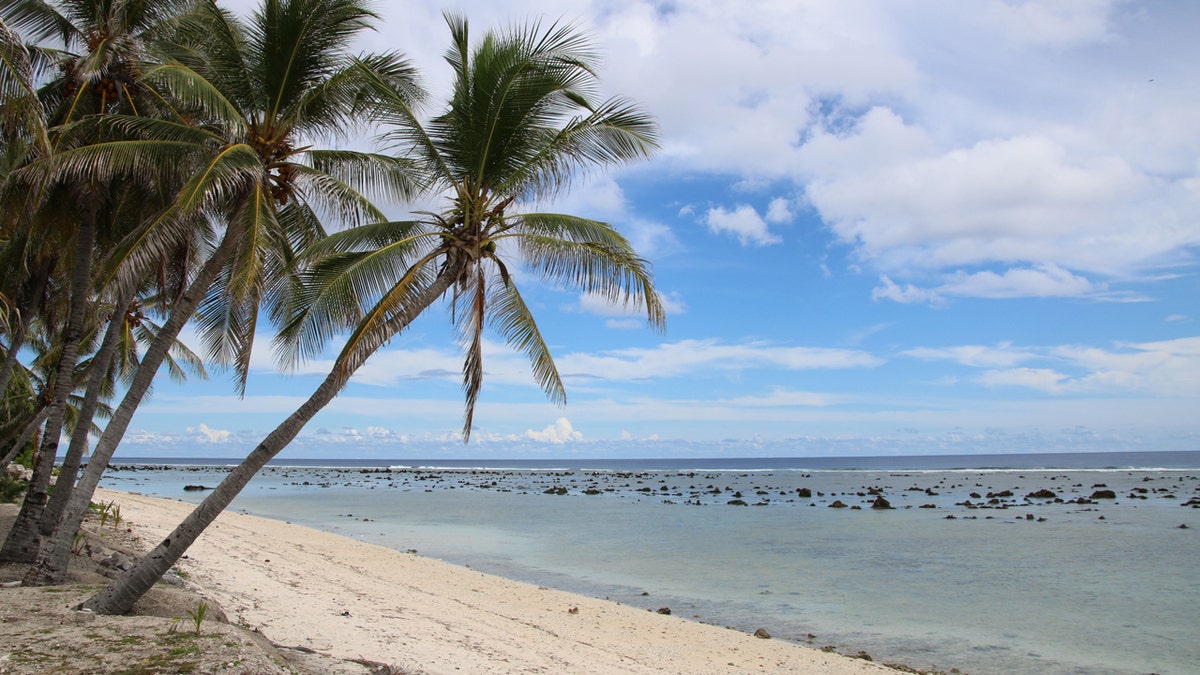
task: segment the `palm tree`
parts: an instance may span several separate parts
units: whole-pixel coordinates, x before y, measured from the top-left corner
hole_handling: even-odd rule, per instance
[[[148,34],[162,29],[163,21],[177,10],[181,0],[64,0],[54,4],[38,0],[3,0],[0,10],[9,26],[28,35],[36,42],[48,42],[51,47],[34,49],[57,64],[61,73],[42,88],[40,97],[48,112],[46,125],[51,141],[21,175],[30,185],[26,227],[45,223],[43,212],[52,198],[70,205],[67,217],[57,221],[54,228],[72,240],[64,295],[67,309],[60,338],[61,352],[46,421],[48,432],[43,436],[30,487],[19,514],[0,552],[0,559],[31,563],[37,554],[40,538],[35,525],[40,520],[49,498],[49,485],[63,420],[66,398],[73,386],[72,379],[80,352],[80,342],[89,329],[85,323],[93,298],[92,265],[97,243],[121,188],[95,175],[64,176],[50,170],[58,153],[80,139],[79,135],[62,132],[87,116],[137,111],[142,92],[137,83],[138,68],[146,52]]]
[[[647,266],[618,232],[605,223],[560,214],[516,213],[519,201],[543,198],[564,191],[579,170],[622,164],[648,156],[657,145],[654,120],[623,99],[593,103],[594,61],[587,39],[570,26],[531,26],[504,34],[489,33],[477,47],[470,49],[466,20],[448,14],[454,44],[447,57],[455,72],[455,90],[445,112],[423,127],[406,100],[389,100],[395,128],[390,137],[426,169],[436,187],[446,190],[447,209],[414,221],[372,224],[340,232],[312,248],[305,292],[298,293],[283,316],[282,342],[298,341],[298,347],[284,349],[285,357],[308,354],[350,321],[355,326],[328,376],[304,404],[266,437],[170,535],[128,572],[83,605],[101,613],[123,613],[169,569],[267,461],[280,452],[321,408],[331,401],[366,359],[444,295],[451,295],[451,318],[460,328],[465,349],[464,384],[467,402],[464,442],[469,438],[471,417],[482,380],[481,341],[485,322],[530,357],[536,378],[553,400],[565,400],[563,387],[542,336],[508,272],[508,263],[522,262],[545,278],[646,308],[651,324],[661,326],[664,314]]]
[[[127,393],[102,434],[58,524],[24,581],[28,584],[57,583],[65,573],[74,537],[100,478],[169,347],[186,321],[195,315],[209,354],[237,371],[240,387],[246,377],[259,304],[273,297],[296,250],[325,235],[320,214],[330,214],[351,225],[383,219],[383,215],[357,188],[371,188],[392,198],[406,198],[414,192],[409,161],[367,153],[313,148],[314,140],[356,129],[368,118],[367,90],[382,86],[399,99],[410,102],[418,93],[411,68],[395,54],[355,57],[346,51],[350,40],[377,18],[361,0],[267,0],[246,22],[208,2],[177,22],[173,60],[145,71],[141,83],[159,93],[172,115],[162,119],[109,114],[106,125],[129,139],[91,145],[63,159],[64,170],[77,171],[159,167],[177,156],[187,157],[192,174],[168,210],[130,234],[112,255],[135,278],[177,249],[182,238],[196,236],[196,215],[202,214],[210,230],[199,230],[208,252],[140,362]]]

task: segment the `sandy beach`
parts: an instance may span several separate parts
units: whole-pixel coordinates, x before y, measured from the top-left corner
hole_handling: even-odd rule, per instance
[[[223,608],[230,621],[256,629],[277,645],[313,650],[344,659],[364,659],[396,666],[407,672],[435,675],[446,673],[874,673],[895,671],[878,664],[615,603],[507,580],[458,566],[286,523],[227,511],[197,542],[178,568]],[[97,499],[115,500],[133,530],[149,544],[166,535],[192,508],[190,504],[116,491],[101,491]]]

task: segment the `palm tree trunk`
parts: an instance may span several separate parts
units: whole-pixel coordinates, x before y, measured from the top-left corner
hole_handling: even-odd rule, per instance
[[[236,248],[242,229],[229,225],[221,242],[173,308],[169,317],[142,358],[129,389],[98,440],[89,462],[79,479],[53,533],[45,541],[33,567],[27,573],[23,583],[36,586],[58,584],[64,578],[77,533],[100,479],[142,399],[152,383],[159,367],[182,328],[191,317],[211,285]]]
[[[7,397],[3,396],[6,391],[13,372],[18,361],[18,354],[24,343],[26,326],[24,316],[18,314],[15,329],[11,335],[10,343],[3,362],[0,366],[0,399],[7,401]]]
[[[41,296],[45,291],[50,272],[49,266],[43,263],[35,267],[32,288],[25,298],[23,312],[20,307],[16,311],[18,316],[15,329],[12,335],[10,344],[3,363],[0,367],[0,395],[6,392],[8,384],[15,369],[20,349],[23,347],[29,320],[33,313],[33,307],[37,305]]]
[[[50,536],[54,531],[73,492],[83,455],[87,449],[89,431],[105,380],[105,376],[113,359],[124,323],[123,319],[136,290],[134,284],[130,284],[119,292],[101,347],[93,357],[91,369],[92,375],[70,441],[69,447],[60,470],[55,490],[51,496],[40,521],[40,532],[42,536]]]
[[[26,422],[21,434],[16,440],[13,445],[0,461],[0,471],[6,469],[10,463],[14,461],[39,427],[43,424],[48,413],[48,405],[36,411],[32,419]],[[1,442],[0,447],[4,447]]]
[[[49,499],[49,487],[63,423],[66,400],[74,385],[74,373],[78,357],[79,346],[84,333],[83,324],[90,299],[91,275],[91,262],[96,234],[96,212],[85,208],[78,231],[76,258],[72,274],[70,309],[66,326],[63,333],[63,343],[54,385],[53,398],[48,410],[45,434],[41,442],[32,480],[21,509],[0,552],[0,561],[26,563],[33,562],[38,554],[41,538],[38,526],[44,509]]]
[[[134,567],[81,606],[102,614],[122,614],[127,612],[179,559],[203,532],[233,500],[261,468],[291,442],[313,416],[333,400],[355,371],[338,361],[326,378],[305,403],[264,439],[154,550],[142,557]],[[438,278],[410,305],[387,323],[392,335],[399,333],[447,290],[458,276],[461,263],[449,265],[440,272]]]

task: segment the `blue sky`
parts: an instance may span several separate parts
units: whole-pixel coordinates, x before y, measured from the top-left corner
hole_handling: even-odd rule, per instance
[[[664,150],[651,162],[583,179],[553,209],[613,222],[651,262],[670,315],[664,334],[589,298],[521,280],[568,387],[565,408],[546,403],[521,357],[493,341],[485,353],[486,378],[470,446],[461,444],[461,360],[444,309],[435,309],[365,365],[344,393],[312,422],[284,457],[469,457],[792,456],[1200,449],[1200,82],[1200,4],[1194,2],[813,0],[769,3],[522,0],[518,2],[384,2],[382,28],[362,40],[363,49],[402,49],[420,66],[434,94],[446,91],[444,7],[465,12],[475,32],[537,17],[566,18],[591,31],[604,55],[607,93],[631,96],[659,118]],[[326,358],[284,376],[274,371],[264,334],[247,393],[238,398],[226,373],[178,387],[162,379],[135,418],[118,457],[178,455],[241,456],[308,396],[330,365]],[[428,204],[391,206],[397,217]]]

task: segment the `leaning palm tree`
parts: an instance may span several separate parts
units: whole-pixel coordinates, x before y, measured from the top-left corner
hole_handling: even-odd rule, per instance
[[[565,400],[564,389],[542,337],[509,272],[509,264],[524,263],[544,278],[645,308],[652,325],[661,326],[664,314],[647,265],[616,230],[604,223],[567,215],[519,212],[519,202],[537,200],[563,191],[580,171],[630,162],[649,155],[657,145],[654,120],[623,99],[594,103],[595,61],[587,39],[570,26],[531,27],[488,36],[472,50],[465,20],[447,15],[454,43],[447,57],[455,72],[455,90],[445,112],[423,126],[405,100],[388,99],[395,127],[390,137],[445,191],[446,210],[411,221],[367,225],[335,234],[309,251],[316,259],[306,271],[305,291],[295,293],[291,310],[280,315],[284,356],[308,354],[349,322],[355,325],[331,372],[302,406],[266,437],[170,535],[126,574],[84,604],[100,613],[123,613],[163,575],[252,478],[255,473],[284,448],[319,410],[332,400],[366,359],[443,296],[451,296],[451,318],[460,328],[466,353],[464,379],[467,407],[463,438],[469,439],[472,414],[482,380],[481,341],[485,323],[530,357],[536,379],[553,400]]]
[[[93,262],[97,241],[119,186],[97,176],[68,176],[42,171],[60,150],[67,148],[80,136],[54,131],[91,116],[123,112],[137,113],[140,103],[146,103],[136,79],[149,39],[176,10],[183,0],[2,0],[0,12],[7,24],[39,44],[33,50],[59,66],[59,74],[44,85],[39,94],[47,112],[46,125],[51,142],[22,175],[28,186],[27,227],[45,227],[47,223],[41,212],[51,200],[63,200],[72,207],[68,217],[54,221],[53,229],[62,230],[64,238],[74,240],[67,248],[70,258],[64,293],[67,309],[60,338],[61,356],[47,416],[47,428],[56,430],[62,426],[66,398],[80,353],[80,341],[89,329],[85,324],[93,297]],[[50,479],[59,442],[58,433],[46,433],[43,437],[30,487],[16,520],[0,552],[0,559],[31,563],[37,554],[40,539],[34,524],[40,520],[49,496]]]
[[[368,188],[392,198],[406,198],[414,192],[409,162],[386,156],[315,148],[316,140],[349,132],[369,121],[366,91],[380,85],[409,103],[418,94],[412,69],[396,54],[354,57],[347,45],[377,18],[362,0],[268,0],[245,21],[209,2],[176,22],[171,61],[145,71],[140,82],[158,92],[168,115],[160,119],[109,114],[103,123],[128,139],[91,145],[66,158],[63,170],[131,170],[172,164],[172,158],[183,157],[193,173],[165,213],[133,231],[111,254],[129,279],[137,279],[189,238],[198,239],[207,252],[142,358],[126,394],[102,434],[53,535],[44,543],[26,584],[56,583],[64,577],[75,534],[104,470],[181,327],[195,315],[210,356],[239,373],[239,387],[246,377],[259,303],[273,296],[276,282],[300,248],[323,236],[322,214],[352,225],[384,219],[382,214],[359,190]]]

